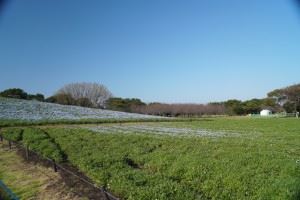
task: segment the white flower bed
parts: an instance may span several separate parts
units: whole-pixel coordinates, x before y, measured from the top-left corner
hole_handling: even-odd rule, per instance
[[[129,113],[113,111],[100,109],[86,108],[81,107],[77,106],[69,106],[43,102],[24,100],[5,98],[0,98],[0,119],[10,119],[29,120],[33,121],[38,120],[54,120],[65,119],[69,120],[88,119],[135,119],[156,118],[160,117],[147,115]]]
[[[157,134],[161,135],[182,136],[192,136],[213,137],[218,137],[235,136],[239,136],[239,134],[237,133],[221,131],[216,131],[201,129],[200,129],[178,128],[157,126],[139,125],[125,124],[127,125],[112,125],[106,126],[108,125],[88,126],[84,128],[100,133],[109,134],[118,133],[122,133],[126,134],[130,133],[143,134]]]

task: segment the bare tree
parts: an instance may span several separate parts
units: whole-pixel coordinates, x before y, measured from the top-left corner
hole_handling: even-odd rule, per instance
[[[150,104],[142,106],[137,106],[133,108],[133,112],[155,115],[168,116],[182,116],[189,117],[193,116],[212,115],[220,115],[225,114],[225,108],[223,104],[173,104],[151,103]]]
[[[112,98],[112,94],[104,85],[96,83],[88,83],[82,82],[84,83],[75,83],[67,84],[57,91],[56,95],[63,94],[67,94],[69,95],[76,100],[85,98],[89,100],[91,100],[90,101],[94,107],[98,107],[102,108],[105,107],[105,103],[111,96]]]

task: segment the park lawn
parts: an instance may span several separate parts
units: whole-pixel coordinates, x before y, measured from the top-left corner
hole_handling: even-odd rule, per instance
[[[51,136],[69,158],[67,159],[98,184],[105,187],[116,195],[126,199],[296,199],[300,199],[300,166],[297,161],[300,157],[300,121],[296,119],[288,119],[216,118],[211,118],[192,122],[175,122],[147,123],[147,125],[212,130],[220,130],[235,134],[219,137],[184,137],[150,134],[123,133],[105,134],[98,133],[82,128],[45,128],[46,132]]]

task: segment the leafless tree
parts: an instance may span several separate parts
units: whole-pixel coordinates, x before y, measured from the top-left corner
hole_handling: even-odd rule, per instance
[[[155,115],[166,116],[177,116],[190,117],[194,116],[211,115],[220,115],[225,114],[225,109],[224,105],[220,104],[168,104],[156,103],[152,103],[144,106],[137,106],[133,108],[133,112]]]
[[[84,83],[75,83],[67,84],[57,91],[56,95],[63,94],[67,94],[69,95],[76,100],[85,98],[89,100],[91,100],[90,101],[94,107],[98,107],[103,108],[105,105],[106,100],[113,96],[112,95],[112,94],[104,85],[96,83],[88,83],[82,82]]]

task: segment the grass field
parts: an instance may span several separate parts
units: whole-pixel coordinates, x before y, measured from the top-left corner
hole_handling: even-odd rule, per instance
[[[210,118],[189,122],[160,122],[134,123],[119,125],[110,124],[94,125],[63,125],[47,127],[41,126],[67,156],[68,160],[98,184],[104,186],[114,194],[125,199],[289,199],[293,200],[300,199],[300,120],[289,118],[256,119],[243,117],[245,118]]]
[[[71,193],[69,188],[64,184],[61,178],[57,173],[54,173],[52,169],[44,167],[40,165],[35,165],[31,163],[24,162],[21,157],[17,154],[15,150],[9,150],[6,145],[0,143],[0,179],[22,200],[59,200],[85,200]]]

